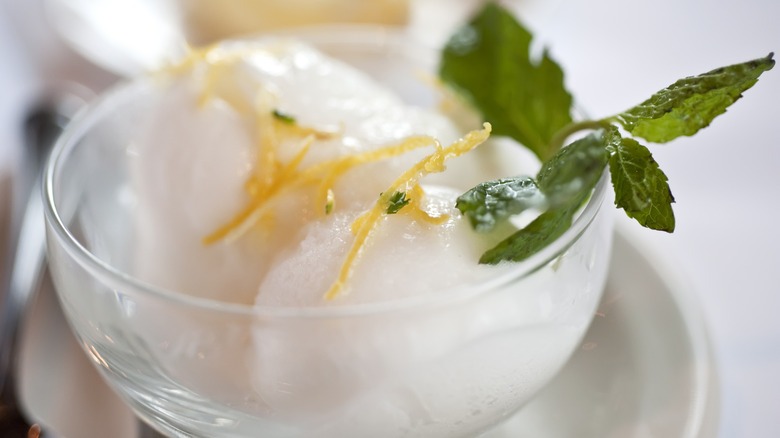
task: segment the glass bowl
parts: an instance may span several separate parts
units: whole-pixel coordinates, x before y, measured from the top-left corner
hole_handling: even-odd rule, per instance
[[[146,283],[135,275],[133,265],[135,196],[129,180],[130,140],[155,113],[157,81],[145,77],[119,86],[100,98],[66,129],[51,158],[44,178],[49,263],[61,305],[83,348],[108,383],[140,417],[169,436],[236,437],[472,437],[501,426],[557,374],[578,345],[592,319],[604,287],[611,247],[612,215],[603,207],[610,183],[606,171],[587,205],[569,230],[545,250],[485,281],[394,301],[316,308],[291,308],[242,305],[195,297]],[[435,92],[419,76],[420,71],[432,71],[436,61],[435,53],[412,43],[399,31],[373,27],[296,30],[296,35],[334,56],[359,67],[397,91],[405,99],[427,107],[436,103]]]

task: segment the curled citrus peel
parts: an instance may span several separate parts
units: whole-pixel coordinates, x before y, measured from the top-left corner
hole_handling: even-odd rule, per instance
[[[406,206],[413,206],[409,211],[413,211],[417,214],[428,215],[419,208],[419,196],[423,193],[418,181],[426,174],[446,171],[445,161],[463,154],[473,149],[485,141],[489,136],[492,127],[486,122],[482,130],[472,131],[459,140],[444,148],[437,141],[435,151],[418,162],[400,176],[385,190],[371,209],[356,219],[351,226],[351,230],[355,238],[336,280],[324,296],[328,300],[333,299],[341,293],[353,272],[354,266],[361,253],[364,249],[367,241],[373,231],[386,216],[391,197],[398,192],[412,193],[410,203]],[[403,208],[398,212],[404,212],[407,208]]]
[[[323,130],[298,124],[292,116],[278,112],[276,96],[255,80],[243,82],[235,79],[241,72],[238,67],[244,59],[257,53],[257,49],[240,48],[230,51],[217,45],[201,49],[193,49],[185,60],[166,71],[178,75],[191,73],[203,67],[203,87],[197,104],[203,106],[216,99],[224,102],[239,114],[247,117],[252,121],[258,152],[254,170],[245,183],[244,188],[250,198],[250,202],[229,221],[202,239],[204,244],[235,240],[272,213],[274,202],[290,191],[305,186],[313,186],[315,209],[325,215],[332,213],[337,205],[333,188],[337,179],[354,167],[391,158],[424,147],[435,147],[434,152],[419,161],[396,179],[379,197],[373,207],[355,220],[350,228],[355,238],[337,278],[325,295],[325,299],[333,299],[342,292],[372,232],[389,213],[388,206],[393,195],[401,191],[407,198],[398,212],[410,215],[417,220],[438,224],[446,222],[448,215],[432,216],[423,209],[420,201],[425,195],[418,181],[427,174],[445,171],[445,161],[470,151],[488,138],[492,127],[484,123],[484,129],[473,131],[445,148],[431,136],[411,136],[392,144],[371,150],[324,160],[304,168],[300,165],[316,141],[332,139],[341,135],[341,130]],[[297,143],[297,153],[286,162],[280,160],[278,151],[284,144],[284,148]],[[253,84],[253,90],[245,89],[248,82]]]

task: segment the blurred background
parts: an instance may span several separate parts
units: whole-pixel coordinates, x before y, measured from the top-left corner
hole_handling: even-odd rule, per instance
[[[721,437],[774,437],[780,427],[780,317],[780,193],[780,136],[776,131],[780,118],[780,68],[764,74],[759,83],[710,127],[693,138],[685,138],[651,149],[669,178],[676,200],[677,230],[671,235],[638,230],[630,234],[640,247],[661,255],[664,268],[674,270],[669,275],[684,278],[685,289],[705,319],[713,351],[720,395],[718,422]],[[10,205],[10,183],[18,164],[22,141],[21,122],[40,97],[74,83],[88,90],[83,94],[98,93],[124,77],[137,74],[189,43],[200,44],[236,34],[254,33],[324,21],[377,23],[403,28],[424,44],[437,47],[480,2],[472,0],[226,0],[135,0],[0,0],[0,202]],[[761,57],[780,49],[780,2],[773,0],[588,0],[519,0],[506,2],[535,33],[538,46],[546,46],[565,69],[567,85],[581,106],[593,117],[605,117],[632,106],[681,77],[702,73],[716,67]],[[45,402],[64,410],[66,395],[52,394]],[[72,372],[77,373],[87,359],[67,356]],[[41,337],[62,321],[50,321],[36,329]],[[95,419],[99,422],[128,422],[124,416]],[[36,376],[40,384],[57,376]],[[96,397],[111,397],[98,388]]]

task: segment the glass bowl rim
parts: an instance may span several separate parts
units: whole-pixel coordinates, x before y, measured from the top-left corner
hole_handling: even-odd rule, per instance
[[[416,296],[373,302],[315,307],[265,306],[243,304],[193,296],[149,284],[105,262],[85,248],[64,223],[58,210],[54,184],[62,163],[87,131],[101,120],[104,109],[131,97],[137,88],[147,86],[154,78],[147,76],[141,76],[114,85],[91,102],[77,114],[58,139],[46,164],[43,177],[44,213],[47,226],[53,232],[48,235],[57,238],[68,255],[89,272],[125,285],[135,291],[162,300],[194,308],[237,315],[282,318],[328,318],[371,315],[450,304],[486,294],[529,276],[558,257],[579,239],[601,210],[609,183],[609,170],[605,169],[587,203],[568,229],[552,243],[522,262],[513,262],[516,266],[501,269],[497,276],[480,283],[470,282],[444,292],[439,290]],[[319,44],[340,44],[376,50],[386,48],[403,49],[412,39],[402,30],[383,26],[359,25],[324,25],[281,31],[274,34],[244,37],[237,41],[243,42],[271,36],[301,36],[304,41],[313,42],[315,47]],[[311,39],[319,37],[325,31],[327,38],[318,42]]]

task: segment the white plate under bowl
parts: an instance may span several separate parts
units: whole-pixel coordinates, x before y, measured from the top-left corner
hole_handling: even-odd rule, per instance
[[[618,225],[614,241],[613,256],[606,291],[595,320],[583,339],[582,345],[556,379],[531,403],[499,429],[480,438],[579,438],[710,437],[716,434],[718,400],[716,376],[705,328],[696,303],[686,284],[663,261],[669,259],[650,252],[631,238],[632,231]],[[48,282],[35,307],[24,339],[22,387],[23,403],[28,412],[51,430],[72,438],[136,438],[136,427],[132,414],[101,380],[67,328]]]
[[[643,231],[633,222],[617,220],[612,257],[607,284],[598,312],[579,349],[555,380],[500,431],[486,434],[482,438],[571,438],[648,438],[652,437],[701,438],[717,436],[719,396],[716,370],[705,325],[694,295],[684,278],[668,262],[672,257],[655,253],[632,236]]]

